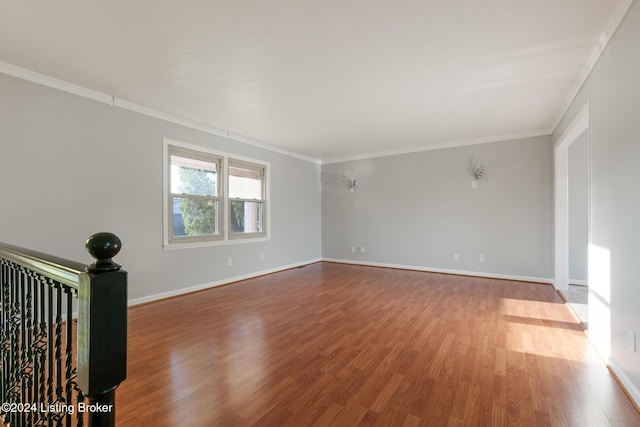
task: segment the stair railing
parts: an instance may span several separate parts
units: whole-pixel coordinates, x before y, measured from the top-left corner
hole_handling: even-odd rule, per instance
[[[111,260],[121,249],[120,239],[112,233],[96,233],[87,240],[86,248],[96,261],[89,266],[68,260],[7,244],[0,243],[0,351],[2,358],[0,369],[0,395],[2,399],[1,417],[3,423],[12,426],[84,426],[86,421],[90,427],[115,426],[115,390],[126,377],[127,343],[127,273]]]

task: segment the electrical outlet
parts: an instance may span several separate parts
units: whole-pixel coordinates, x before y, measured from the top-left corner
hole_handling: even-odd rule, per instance
[[[354,253],[356,252],[356,248],[355,246],[351,246],[351,252]]]
[[[479,257],[479,261],[481,262],[485,262],[485,255],[483,254],[482,253]]]
[[[260,253],[260,257],[259,255],[261,261],[264,260],[264,253]]]
[[[228,258],[228,265],[230,268],[233,264],[233,262],[232,258]]]
[[[454,253],[454,259],[455,261],[459,261],[459,253]]]
[[[628,332],[628,346],[631,352],[636,352],[636,335],[634,331],[630,330]]]
[[[361,246],[360,248],[359,246],[359,252],[361,253],[365,253],[365,247]]]

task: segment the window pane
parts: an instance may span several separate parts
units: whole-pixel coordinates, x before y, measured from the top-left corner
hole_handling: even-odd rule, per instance
[[[235,200],[230,202],[230,219],[231,223],[230,225],[231,233],[246,233],[263,232],[263,202],[248,202]]]
[[[263,199],[262,171],[234,166],[229,166],[229,198],[254,199]]]
[[[171,158],[171,192],[175,194],[183,194],[209,196],[217,196],[218,178],[218,166],[216,162],[210,162],[172,155]]]
[[[173,237],[196,236],[213,235],[218,234],[217,219],[218,201],[209,199],[198,199],[175,197],[173,199]]]

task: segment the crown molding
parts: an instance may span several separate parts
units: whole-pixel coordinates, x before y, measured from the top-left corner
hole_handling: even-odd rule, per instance
[[[102,93],[79,86],[45,75],[10,64],[4,62],[0,62],[0,73],[1,73],[35,83],[93,100],[111,105],[113,106],[113,97]]]
[[[448,142],[437,144],[422,146],[409,149],[403,149],[375,152],[354,156],[340,157],[323,160],[321,164],[331,164],[370,159],[374,158],[416,153],[421,152],[459,147],[519,139],[550,135],[553,129],[542,129],[539,130],[517,133],[462,140]]]
[[[266,143],[205,124],[151,108],[109,95],[79,86],[39,73],[0,61],[0,73],[41,85],[107,104],[115,107],[134,112],[188,128],[235,141],[316,164],[321,164],[320,160],[276,147]]]
[[[276,147],[262,142],[258,140],[240,135],[230,132],[228,138],[237,141],[242,142],[246,144],[280,153],[286,155],[290,157],[296,158],[317,164],[321,164],[321,160]]]
[[[618,5],[604,32],[601,36],[589,59],[585,65],[567,98],[559,116],[556,121],[553,130],[555,131],[579,92],[590,75],[602,54],[615,34],[629,10],[634,0],[622,0]]]
[[[213,135],[225,138],[229,138],[229,132],[224,130],[191,120],[180,117],[134,103],[118,98],[114,98],[114,106],[123,109],[168,122]]]

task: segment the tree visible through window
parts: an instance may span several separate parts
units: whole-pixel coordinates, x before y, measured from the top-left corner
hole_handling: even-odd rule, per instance
[[[182,199],[179,204],[179,208],[184,222],[184,227],[186,235],[205,235],[216,234],[217,203],[211,200],[201,199]],[[210,175],[201,170],[186,168],[180,168],[179,171],[181,181],[187,194],[196,194],[207,193],[207,189],[215,188],[215,183]]]
[[[171,194],[173,207],[172,212],[172,238],[179,238],[205,236],[210,237],[221,237],[219,225],[219,174],[221,159],[214,156],[204,156],[200,154],[173,148],[171,156],[170,172]]]
[[[229,239],[266,237],[266,179],[267,165],[225,156],[190,147],[165,143],[166,167],[166,178],[168,185],[166,208],[168,218],[166,232],[165,244],[179,243],[200,242]]]

